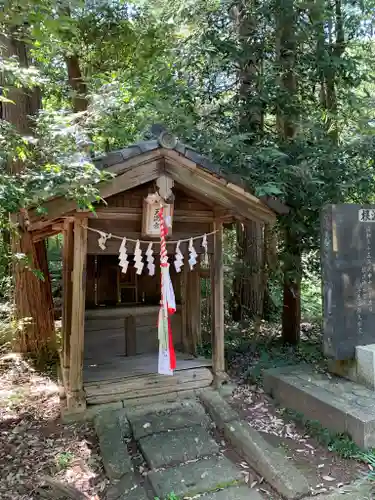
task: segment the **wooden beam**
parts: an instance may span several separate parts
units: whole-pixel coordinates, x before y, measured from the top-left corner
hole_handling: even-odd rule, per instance
[[[185,353],[190,353],[190,343],[188,337],[188,299],[187,295],[188,289],[188,264],[187,262],[188,258],[186,253],[184,256],[184,264],[182,268],[182,272],[180,275],[181,285],[181,326],[182,342]]]
[[[213,265],[211,266],[212,272],[213,317],[212,346],[212,353],[213,369],[216,385],[220,385],[221,382],[227,378],[225,372],[224,341],[224,276],[223,253],[223,226],[222,221],[214,221],[213,230],[217,232],[214,235],[214,246]]]
[[[127,170],[107,182],[101,182],[95,186],[99,191],[103,199],[122,191],[128,190],[156,179],[160,174],[162,170],[161,160],[156,160],[151,162],[139,165],[133,168]],[[35,208],[29,211],[30,222],[34,223],[38,221],[43,221],[56,219],[66,213],[77,209],[77,204],[75,200],[64,198],[66,197],[60,197],[44,202],[43,207],[48,213],[44,216],[39,216]]]
[[[185,168],[173,160],[168,159],[165,164],[165,170],[175,181],[183,185],[191,187],[190,189],[225,208],[231,210],[239,216],[243,216],[247,219],[254,220],[261,222],[273,222],[276,218],[275,214],[256,198],[246,193],[241,193],[235,189],[230,189],[227,184],[223,183],[223,180],[198,168],[194,169]]]
[[[201,344],[202,340],[201,333],[201,291],[200,268],[200,256],[198,256],[198,261],[193,271],[189,271],[189,289],[191,312],[191,322],[192,350],[192,354],[197,355],[197,347]]]
[[[120,207],[98,207],[95,212],[85,212],[78,215],[80,217],[87,217],[90,219],[123,220],[130,221],[138,221],[142,220],[142,208]],[[173,219],[176,222],[194,222],[209,223],[214,221],[214,212],[210,210],[206,210],[194,211],[177,209],[174,210]]]
[[[63,295],[62,318],[62,376],[65,389],[68,392],[69,382],[70,350],[71,327],[72,313],[72,278],[74,249],[74,224],[70,221],[66,221],[64,225],[63,236],[63,254],[62,258],[63,272]]]
[[[71,326],[70,349],[70,365],[69,388],[67,404],[69,411],[81,411],[85,409],[86,405],[85,397],[83,389],[83,365],[84,343],[85,305],[86,271],[87,229],[87,220],[77,219],[74,222],[74,246],[73,257],[72,288],[72,315]]]

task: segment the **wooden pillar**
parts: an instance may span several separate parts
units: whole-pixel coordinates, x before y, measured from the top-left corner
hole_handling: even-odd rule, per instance
[[[197,346],[200,345],[202,340],[201,335],[201,300],[200,277],[200,262],[199,260],[193,270],[189,272],[188,289],[187,293],[189,298],[189,308],[190,306],[188,327],[191,339],[191,353],[195,355],[197,354]]]
[[[86,269],[87,247],[87,219],[80,219],[76,218],[74,221],[74,240],[73,261],[72,284],[72,313],[70,343],[70,361],[69,388],[67,404],[68,404],[68,410],[77,411],[84,410],[86,406],[85,397],[83,389],[83,367],[84,345],[85,305]]]
[[[188,273],[189,271],[187,259],[188,260],[186,253],[184,256],[184,264],[182,268],[182,272],[180,276],[181,296],[181,318],[182,340],[183,348],[185,353],[190,353],[190,347],[188,325],[188,314],[189,316],[188,307],[188,299],[187,295],[188,289]]]
[[[71,322],[72,314],[72,282],[73,260],[74,242],[73,221],[67,219],[64,224],[63,237],[63,257],[62,261],[63,267],[63,292],[62,315],[62,338],[61,361],[61,365],[62,377],[65,390],[68,391],[69,383],[70,349]]]
[[[212,354],[213,370],[215,379],[214,381],[215,385],[220,385],[222,381],[226,379],[225,369],[224,346],[224,276],[223,253],[223,225],[220,220],[216,220],[213,225],[214,235],[214,251],[211,276],[212,294],[213,298],[212,323]]]

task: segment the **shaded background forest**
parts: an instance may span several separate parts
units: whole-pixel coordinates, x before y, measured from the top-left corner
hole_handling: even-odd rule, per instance
[[[285,343],[298,344],[301,320],[320,317],[319,215],[323,204],[343,202],[372,203],[374,196],[374,13],[373,0],[269,0],[261,1],[177,0],[173,3],[160,0],[126,2],[119,0],[12,0],[3,2],[0,12],[1,33],[0,162],[0,277],[4,334],[16,330],[18,347],[24,351],[42,351],[54,342],[53,301],[47,269],[51,270],[53,295],[59,296],[59,238],[33,243],[27,236],[27,208],[67,189],[80,206],[90,206],[97,196],[95,185],[103,176],[90,161],[94,156],[150,137],[150,124],[162,123],[179,138],[209,156],[231,174],[241,177],[256,195],[276,196],[291,209],[279,218],[277,227],[271,230],[255,223],[228,228],[226,238],[227,319],[239,323],[252,319],[258,326],[262,320],[280,322]]]

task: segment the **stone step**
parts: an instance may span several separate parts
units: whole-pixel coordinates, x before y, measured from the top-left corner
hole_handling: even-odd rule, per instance
[[[251,489],[247,486],[238,486],[240,487],[233,486],[217,492],[210,493],[201,497],[201,500],[263,500],[263,498],[257,490]]]
[[[207,459],[203,459],[197,462],[193,462],[164,470],[149,472],[148,477],[156,496],[162,499],[166,497],[172,492],[177,496],[186,497],[213,491],[217,489],[230,487],[240,483],[244,483],[244,473],[237,468],[234,464],[225,457],[212,457]]]
[[[205,427],[209,427],[210,421],[202,405],[195,401],[189,400],[173,403],[152,405],[147,408],[128,410],[127,416],[131,425],[134,437],[137,440],[148,435],[174,430],[186,427],[191,427],[195,425],[201,425]]]
[[[144,457],[149,466],[154,469],[164,466],[170,465],[197,459],[206,456],[216,454],[219,450],[219,446],[210,435],[207,430],[200,426],[196,426],[189,428],[185,428],[169,432],[164,432],[144,437],[139,440],[139,446]]]
[[[127,450],[127,446],[125,438],[130,436],[130,426],[125,416],[124,409],[104,412],[97,415],[94,421],[95,428],[98,436],[101,454],[105,471],[107,475],[110,479],[119,479],[124,475],[132,472],[133,470],[130,456]]]
[[[138,483],[137,479],[134,473],[129,473],[121,477],[120,481],[112,481],[109,486],[106,490],[105,495],[105,500],[117,500],[122,497],[126,497],[126,495],[130,495],[132,492],[140,489]]]
[[[226,439],[233,447],[246,461],[250,465],[275,489],[284,497],[291,499],[299,498],[305,495],[309,492],[309,485],[307,480],[303,474],[278,450],[268,443],[259,432],[254,429],[245,421],[240,419],[238,413],[234,411],[218,392],[207,390],[200,393],[200,397],[214,421],[216,425],[222,432]]]
[[[348,433],[356,444],[363,449],[375,447],[375,392],[348,380],[317,373],[310,367],[303,365],[266,370],[264,376],[264,389],[282,406],[302,413],[306,419],[319,421],[322,426],[339,433]]]

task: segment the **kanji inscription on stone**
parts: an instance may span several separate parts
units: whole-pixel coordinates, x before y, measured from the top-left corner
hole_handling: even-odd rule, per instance
[[[342,360],[354,358],[355,346],[375,343],[375,275],[374,271],[375,255],[375,206],[364,206],[352,204],[328,205],[322,211],[321,236],[321,255],[324,322],[324,348],[325,354],[337,360]]]

